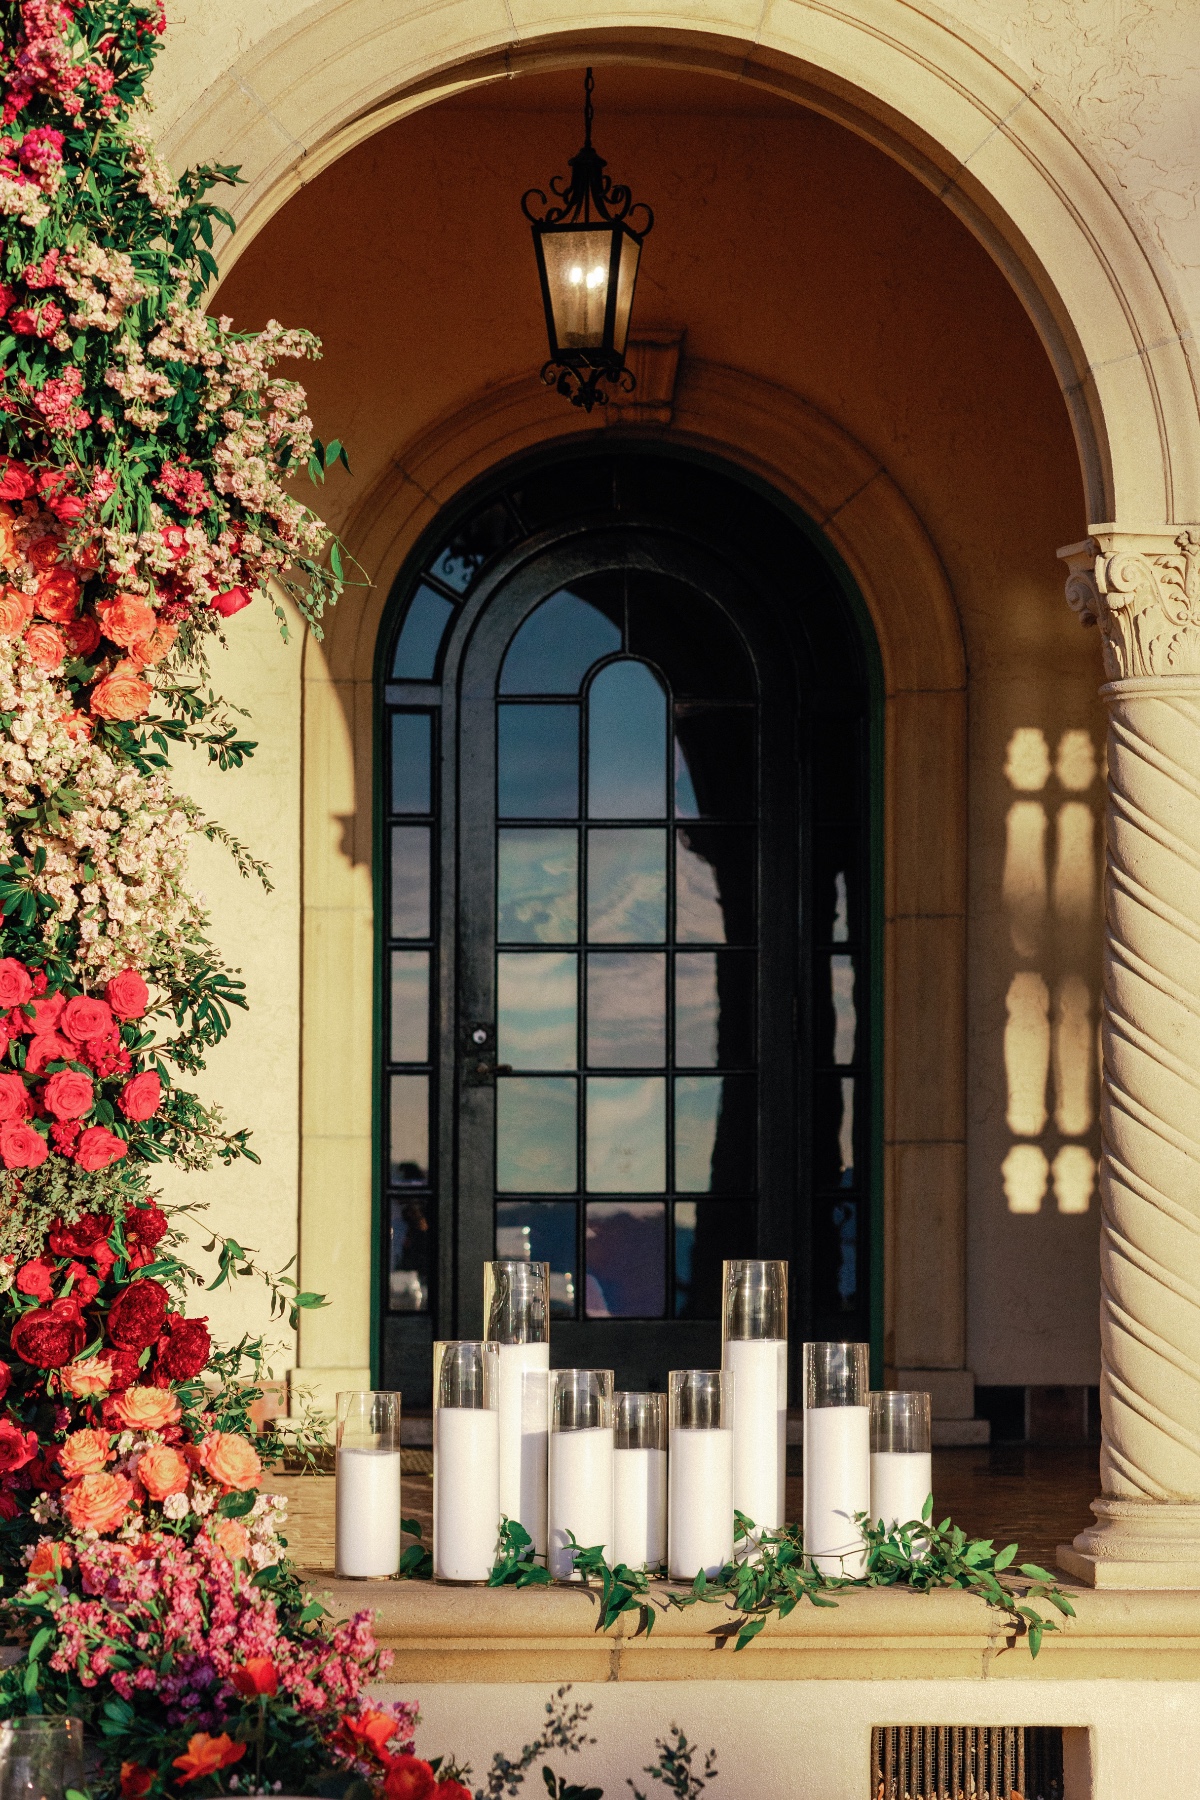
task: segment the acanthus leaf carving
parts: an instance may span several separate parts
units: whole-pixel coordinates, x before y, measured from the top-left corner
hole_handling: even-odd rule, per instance
[[[1071,569],[1066,584],[1066,600],[1083,625],[1100,627],[1106,676],[1111,680],[1170,675],[1200,675],[1200,530],[1186,529],[1175,535],[1173,551],[1124,546],[1113,547],[1107,552],[1093,539],[1060,553]]]

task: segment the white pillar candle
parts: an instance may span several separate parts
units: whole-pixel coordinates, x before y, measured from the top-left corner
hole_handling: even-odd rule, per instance
[[[855,1514],[869,1514],[871,1499],[868,1406],[806,1407],[804,1414],[804,1472],[803,1505],[805,1550],[817,1569],[824,1575],[856,1577],[865,1571],[865,1548]]]
[[[887,1530],[921,1520],[924,1506],[932,1491],[932,1460],[930,1452],[912,1451],[872,1451],[870,1476],[871,1498],[870,1516],[873,1522],[881,1524]]]
[[[614,1563],[623,1563],[633,1569],[661,1567],[667,1560],[667,1451],[660,1448],[619,1448],[614,1449]]]
[[[340,1448],[336,1454],[335,1501],[335,1568],[338,1578],[383,1578],[396,1574],[401,1556],[401,1459],[399,1450],[368,1448]]]
[[[711,1577],[733,1558],[734,1433],[732,1429],[671,1428],[669,1436],[669,1576],[691,1582],[702,1568]]]
[[[499,1472],[501,1513],[521,1524],[531,1537],[537,1556],[546,1555],[547,1493],[547,1418],[549,1363],[549,1344],[545,1342],[499,1343]]]
[[[497,1411],[491,1408],[442,1406],[434,1411],[434,1573],[437,1578],[456,1581],[486,1581],[495,1563],[500,1517],[499,1482],[500,1441]]]
[[[757,1532],[781,1530],[785,1522],[785,1503],[788,1349],[786,1340],[726,1339],[723,1351],[723,1366],[734,1375],[734,1472],[733,1503],[736,1509],[754,1521]]]
[[[579,1579],[573,1568],[569,1531],[579,1547],[602,1546],[606,1561],[612,1561],[613,1527],[614,1442],[612,1425],[551,1431],[549,1447],[548,1564],[552,1576],[557,1580]]]

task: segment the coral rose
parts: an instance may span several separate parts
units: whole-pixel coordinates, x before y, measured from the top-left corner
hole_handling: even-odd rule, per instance
[[[153,695],[152,687],[142,679],[135,664],[127,661],[121,663],[91,690],[90,709],[94,716],[111,721],[129,721],[143,717],[148,711]]]
[[[78,1167],[88,1172],[94,1172],[107,1167],[124,1157],[128,1150],[127,1143],[104,1127],[92,1126],[83,1131],[76,1148],[75,1159]]]
[[[123,1761],[120,1770],[120,1800],[142,1800],[149,1791],[157,1775],[157,1770],[151,1769],[132,1761]]]
[[[151,1118],[158,1111],[162,1097],[162,1086],[160,1078],[155,1071],[146,1071],[130,1079],[122,1089],[118,1099],[118,1106],[125,1118],[132,1122],[143,1122]]]
[[[65,568],[56,566],[45,571],[38,580],[36,599],[36,611],[45,619],[60,623],[68,622],[75,616],[81,592],[79,580]]]
[[[43,1106],[54,1117],[61,1120],[74,1120],[82,1118],[91,1110],[94,1103],[94,1089],[92,1079],[89,1075],[70,1069],[60,1071],[49,1077],[42,1089],[41,1098]]]
[[[82,1349],[87,1339],[87,1332],[76,1301],[69,1296],[54,1300],[48,1307],[35,1309],[23,1315],[11,1330],[11,1347],[20,1359],[34,1367],[58,1369],[71,1362]]]
[[[28,1118],[30,1110],[29,1094],[22,1076],[13,1072],[0,1073],[0,1124]]]
[[[241,1760],[247,1748],[246,1743],[235,1743],[226,1732],[215,1737],[201,1731],[189,1739],[187,1752],[173,1759],[173,1766],[181,1770],[178,1784],[216,1774],[220,1770]]]
[[[172,1495],[186,1490],[190,1479],[190,1470],[184,1457],[178,1450],[166,1445],[154,1445],[141,1456],[136,1466],[136,1476],[151,1499],[160,1502]]]
[[[151,636],[140,646],[138,653],[144,665],[153,666],[162,662],[169,653],[178,635],[178,627],[168,622],[160,622]]]
[[[54,625],[47,623],[34,623],[25,635],[24,646],[27,653],[36,666],[47,671],[60,667],[66,655],[67,645],[61,633]]]
[[[213,1479],[225,1488],[236,1491],[246,1491],[255,1488],[262,1472],[261,1461],[248,1440],[241,1435],[219,1431],[210,1433],[201,1441],[198,1452],[200,1464]]]
[[[78,1045],[89,1039],[105,1035],[112,1030],[113,1020],[111,1009],[105,1001],[85,996],[73,996],[64,1006],[59,1025],[60,1032]]]
[[[32,999],[33,985],[29,972],[25,965],[15,958],[6,957],[0,960],[0,1008],[9,1009],[21,1006]]]
[[[0,1472],[5,1473],[22,1468],[37,1456],[39,1447],[36,1431],[22,1432],[19,1426],[10,1419],[0,1419]]]
[[[89,614],[66,622],[62,625],[61,632],[69,650],[74,657],[85,659],[97,649],[101,641],[101,631],[95,619]]]
[[[59,1465],[65,1477],[71,1481],[103,1471],[112,1454],[110,1432],[100,1429],[81,1429],[70,1434],[59,1447],[57,1452]]]
[[[64,1391],[77,1398],[89,1398],[107,1394],[112,1386],[113,1370],[111,1360],[105,1356],[95,1356],[80,1362],[72,1362],[61,1369],[58,1379]]]
[[[121,1020],[136,1020],[145,1014],[149,1001],[148,987],[142,976],[132,969],[126,969],[111,978],[106,987],[107,1000],[113,1014]]]
[[[178,1402],[170,1391],[162,1388],[135,1385],[127,1388],[113,1403],[113,1410],[123,1425],[134,1431],[156,1431],[177,1422],[181,1416]]]
[[[27,1123],[13,1121],[0,1128],[0,1159],[8,1169],[39,1167],[49,1153],[46,1139]]]
[[[131,1283],[118,1297],[108,1312],[107,1329],[109,1341],[120,1349],[138,1352],[155,1342],[161,1334],[168,1306],[167,1289],[151,1278],[143,1278]]]
[[[112,600],[98,602],[96,612],[105,635],[122,649],[136,649],[152,636],[156,626],[156,616],[153,608],[145,599],[129,594],[118,594]]]
[[[33,598],[14,589],[8,589],[0,593],[0,635],[7,637],[21,635],[33,615]]]
[[[167,1336],[160,1339],[156,1359],[156,1373],[177,1381],[190,1380],[205,1368],[211,1352],[211,1339],[206,1319],[184,1319],[172,1314],[166,1319]]]
[[[250,1550],[250,1539],[247,1530],[239,1521],[232,1519],[220,1519],[212,1529],[212,1535],[218,1546],[230,1561],[243,1560],[248,1558]]]
[[[262,1696],[274,1696],[278,1691],[278,1672],[272,1658],[264,1656],[250,1656],[242,1665],[231,1672],[230,1679],[237,1692],[245,1698],[254,1698]]]
[[[437,1789],[434,1775],[430,1764],[415,1756],[405,1754],[392,1759],[388,1767],[383,1786],[384,1800],[436,1800]]]
[[[101,1533],[114,1530],[126,1520],[133,1497],[133,1488],[127,1478],[119,1474],[93,1473],[83,1477],[74,1485],[64,1490],[63,1503],[73,1526],[78,1530],[91,1529]]]

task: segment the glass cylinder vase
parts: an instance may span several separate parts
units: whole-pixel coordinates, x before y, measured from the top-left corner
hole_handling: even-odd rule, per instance
[[[434,1343],[433,1380],[434,1517],[433,1526],[434,1578],[448,1582],[485,1583],[495,1564],[500,1525],[499,1462],[499,1345],[486,1341],[441,1341]]]
[[[549,1357],[549,1263],[504,1259],[484,1264],[484,1304],[485,1338],[498,1344],[500,1513],[521,1524],[530,1536],[538,1557],[546,1553],[547,1460]]]
[[[675,1370],[669,1375],[669,1492],[668,1565],[671,1578],[692,1581],[702,1568],[710,1577],[732,1560],[734,1537],[733,1509],[735,1396],[733,1376],[726,1370]]]
[[[401,1395],[398,1391],[340,1391],[336,1396],[335,1515],[335,1571],[339,1577],[360,1579],[389,1577],[397,1573],[401,1554]]]
[[[784,1260],[725,1260],[722,1281],[722,1364],[734,1377],[734,1508],[753,1521],[756,1535],[781,1529],[785,1522],[787,1396],[788,1387],[787,1296],[788,1266]]]
[[[862,1343],[805,1343],[804,1348],[804,1547],[809,1560],[823,1575],[856,1577],[865,1572],[865,1548],[856,1515],[870,1513],[869,1346]]]
[[[931,1396],[927,1392],[896,1390],[870,1393],[871,1520],[887,1529],[922,1521],[924,1506],[932,1496]]]
[[[573,1562],[572,1535],[578,1547],[602,1546],[606,1562],[613,1560],[614,1375],[612,1370],[568,1369],[551,1371],[549,1422],[548,1565],[553,1578],[563,1581],[580,1579]]]
[[[0,1722],[0,1800],[63,1800],[67,1789],[82,1790],[84,1777],[82,1721],[57,1715],[29,1715]]]
[[[618,1391],[616,1395],[614,1439],[614,1561],[635,1569],[660,1569],[667,1560],[667,1395],[654,1392]]]

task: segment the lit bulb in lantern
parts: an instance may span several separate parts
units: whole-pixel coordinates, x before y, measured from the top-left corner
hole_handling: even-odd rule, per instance
[[[575,265],[570,268],[568,278],[572,285],[580,285],[584,279],[584,273],[581,265]]]
[[[586,280],[588,289],[595,289],[603,284],[607,273],[603,267],[595,267],[588,272]]]

